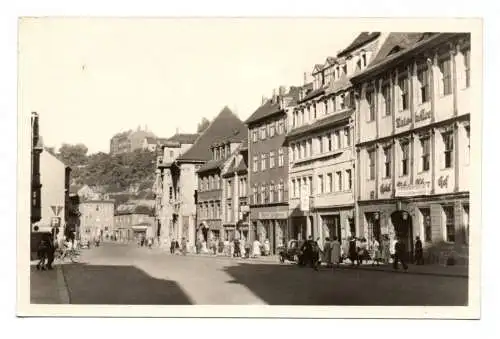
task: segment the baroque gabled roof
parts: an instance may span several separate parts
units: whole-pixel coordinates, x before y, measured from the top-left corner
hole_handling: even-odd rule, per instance
[[[360,47],[374,40],[379,37],[381,33],[379,32],[362,32],[352,41],[350,45],[338,53],[338,57],[341,57],[346,55]]]
[[[251,124],[263,119],[274,115],[278,113],[284,111],[280,108],[280,104],[277,100],[274,102],[270,99],[263,104],[257,108],[255,112],[244,122],[247,124]],[[288,92],[285,96],[291,98],[289,105],[294,105],[298,100],[300,89],[301,87],[291,86]]]
[[[183,162],[195,161],[196,162],[205,162],[211,160],[211,156],[210,147],[217,142],[224,140],[228,142],[240,142],[248,136],[245,132],[245,127],[242,121],[226,106],[221,111],[212,121],[208,127],[204,130],[194,143],[191,148],[177,159],[178,161]]]

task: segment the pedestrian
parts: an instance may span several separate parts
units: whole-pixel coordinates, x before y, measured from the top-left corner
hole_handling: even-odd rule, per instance
[[[57,246],[55,240],[54,242],[53,236],[49,236],[48,239],[46,253],[47,261],[46,268],[50,270],[54,269],[53,268],[52,265],[54,261],[56,249]]]
[[[356,246],[356,238],[353,236],[351,236],[349,243],[349,259],[351,262],[351,266],[354,266],[356,261],[358,267],[359,265],[359,263],[358,250]]]
[[[264,254],[265,256],[269,256],[270,254],[270,243],[268,238],[266,238],[264,242]]]
[[[239,244],[239,248],[240,256],[243,258],[247,257],[245,255],[245,240],[243,236],[240,240]]]
[[[171,240],[170,249],[170,253],[173,254],[175,253],[176,243],[177,242],[173,239]]]
[[[359,258],[361,262],[362,265],[364,261],[368,261],[369,257],[368,247],[368,243],[366,239],[364,237],[360,239],[359,244]]]
[[[316,241],[312,240],[312,236],[310,241],[311,245],[310,244],[311,251],[311,264],[314,270],[317,271],[320,264],[320,258],[321,250],[318,241]]]
[[[381,247],[381,259],[384,264],[388,264],[390,260],[391,255],[390,250],[390,242],[389,238],[387,234],[384,234],[382,238]]]
[[[416,237],[415,246],[415,261],[416,265],[422,265],[424,264],[423,257],[423,246],[419,236]]]
[[[332,264],[332,268],[335,266],[339,267],[339,266],[341,259],[341,244],[336,236],[334,236],[331,245],[331,258],[330,260]]]
[[[370,246],[371,250],[372,264],[373,267],[376,263],[376,265],[379,266],[381,258],[380,249],[380,244],[376,238],[373,238]]]
[[[182,250],[181,248],[182,255],[186,255],[187,253],[187,241],[185,237],[183,237],[181,241]]]
[[[325,261],[324,254],[324,246],[322,242],[321,241],[320,237],[317,237],[316,242],[318,249],[318,263],[319,265],[323,262]]]
[[[253,257],[256,258],[260,256],[261,254],[261,244],[259,240],[257,239],[255,239],[253,243],[252,254]]]
[[[390,257],[394,263],[395,257],[395,246],[397,241],[395,236],[394,238],[390,240]]]
[[[405,245],[400,239],[396,237],[394,246],[395,250],[393,265],[393,267],[396,271],[398,268],[398,264],[400,261],[405,271],[407,271],[408,267],[406,263],[404,258],[406,253],[405,250]]]
[[[328,237],[326,237],[323,251],[324,254],[322,259],[325,263],[327,267],[330,267],[332,263],[331,245],[330,238]]]
[[[38,264],[36,266],[38,270],[45,270],[46,268],[45,262],[47,258],[47,252],[49,247],[50,235],[48,234],[43,234],[37,247],[37,256],[39,260]]]
[[[218,252],[219,254],[223,254],[225,245],[223,240],[221,239],[223,238],[219,238],[218,247]]]
[[[153,240],[152,237],[149,237],[148,240],[148,248],[151,249],[153,244]]]
[[[240,257],[241,253],[240,252],[240,241],[237,237],[235,240],[234,238],[234,257]]]

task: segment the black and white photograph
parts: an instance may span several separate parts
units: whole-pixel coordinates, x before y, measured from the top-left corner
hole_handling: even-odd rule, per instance
[[[480,20],[467,19],[418,21],[318,18],[143,18],[25,17],[18,21],[18,128],[20,135],[18,171],[22,177],[18,193],[18,313],[22,315],[126,315],[189,316],[260,316],[425,317],[478,318],[479,312],[481,165],[480,139],[481,117],[482,36]]]

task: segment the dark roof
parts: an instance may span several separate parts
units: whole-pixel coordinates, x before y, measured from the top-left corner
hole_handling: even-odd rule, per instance
[[[238,131],[238,134],[230,137],[231,141],[242,141],[247,135],[242,135],[242,131],[244,126],[242,121],[226,106],[201,134],[197,139],[189,150],[178,158],[177,161],[188,161],[205,162],[211,160],[211,152],[209,152],[210,147],[217,142],[226,138],[231,131]]]
[[[257,109],[245,122],[247,124],[251,124],[261,120],[272,116],[283,111],[280,107],[278,99],[274,104],[270,98],[263,104],[259,107]],[[296,103],[299,97],[300,87],[295,86],[291,86],[289,90],[285,95],[285,97],[291,98],[291,102],[288,104],[292,105]]]
[[[302,100],[298,101],[300,102],[304,102],[309,100],[313,98],[323,94],[325,92],[325,88],[323,87],[315,90],[310,91]]]
[[[159,144],[163,144],[167,142],[168,140],[168,138],[157,138],[157,143]]]
[[[203,165],[197,170],[197,173],[200,173],[216,169],[220,169],[223,165],[224,163],[227,159],[220,159],[216,160],[211,160],[207,162]]]
[[[349,46],[340,52],[338,53],[338,57],[342,57],[356,49],[372,41],[380,36],[380,32],[362,32],[353,40]]]
[[[348,77],[344,75],[341,78],[335,81],[333,81],[330,83],[330,87],[328,88],[328,92],[333,93],[343,90],[344,90],[352,86],[352,85]]]
[[[352,82],[357,82],[379,69],[383,66],[411,52],[414,52],[429,43],[436,44],[459,33],[438,33],[434,34],[422,33],[390,33],[384,44],[382,46],[371,64],[362,72],[351,78]]]
[[[191,134],[179,133],[163,141],[168,142],[178,142],[182,144],[194,144],[196,140],[196,139],[201,135],[197,133],[195,134]]]
[[[147,137],[145,138],[147,143],[150,144],[155,144],[157,143],[157,139],[153,137]]]
[[[312,124],[300,127],[291,131],[287,135],[287,139],[294,137],[316,130],[323,128],[329,127],[336,124],[341,122],[349,118],[354,110],[350,109],[346,111],[338,114],[335,114],[331,116],[317,121]]]
[[[123,204],[124,205],[120,205],[116,208],[115,215],[139,214],[152,215],[153,213],[153,208],[148,206],[143,205]]]

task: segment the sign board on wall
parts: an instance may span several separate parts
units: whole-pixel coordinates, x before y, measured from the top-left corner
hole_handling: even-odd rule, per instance
[[[258,215],[258,219],[287,219],[288,217],[288,212],[284,211],[277,211],[273,212],[259,212]]]
[[[424,195],[429,195],[431,191],[431,184],[429,181],[423,182],[418,182],[418,181],[414,184],[398,183],[396,186],[395,195],[399,197],[404,197]]]

